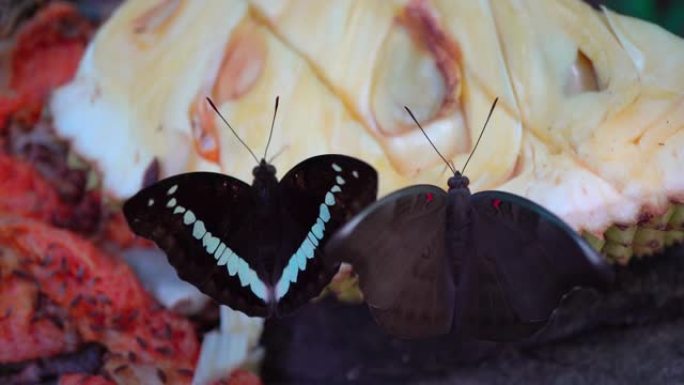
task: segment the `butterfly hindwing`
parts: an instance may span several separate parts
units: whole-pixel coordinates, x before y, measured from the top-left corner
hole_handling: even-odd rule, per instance
[[[479,336],[491,339],[503,339],[520,338],[531,334],[541,328],[558,306],[563,296],[577,286],[600,286],[610,279],[611,270],[598,254],[574,231],[556,216],[536,203],[516,195],[499,191],[487,191],[474,194],[471,199],[473,210],[473,226],[472,231],[476,278],[471,290],[472,299],[468,308],[472,323],[478,323]]]
[[[453,312],[454,288],[445,253],[445,219],[447,194],[437,187],[428,185],[417,185],[400,190],[372,204],[346,225],[331,239],[326,250],[326,259],[351,263],[359,277],[360,287],[374,317],[383,329],[391,334],[408,338],[442,334],[450,330]]]
[[[369,165],[354,158],[342,155],[323,155],[310,158],[293,167],[281,180],[279,184],[283,225],[283,243],[279,252],[283,259],[276,261],[275,271],[284,273],[275,282],[275,289],[278,313],[286,313],[306,302],[319,294],[338,270],[339,264],[327,265],[322,262],[322,251],[331,235],[344,223],[376,199],[378,179],[376,171]]]
[[[250,214],[255,206],[251,187],[237,179],[222,174],[206,172],[193,172],[170,177],[144,189],[127,201],[124,206],[124,213],[132,230],[139,235],[152,240],[163,250],[181,278],[193,284],[206,294],[218,301],[253,316],[265,316],[270,312],[265,299],[267,289],[254,270],[253,262],[249,258],[249,246],[244,233],[253,227]]]

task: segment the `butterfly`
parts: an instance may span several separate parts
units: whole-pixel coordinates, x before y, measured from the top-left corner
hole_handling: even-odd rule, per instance
[[[124,203],[123,212],[131,229],[137,234],[153,241],[164,251],[180,278],[191,283],[218,302],[248,315],[265,317],[288,314],[318,295],[337,272],[339,265],[322,263],[323,248],[334,231],[355,214],[377,198],[377,172],[363,161],[344,155],[322,155],[309,158],[296,165],[278,182],[275,167],[265,160],[273,128],[273,124],[264,156],[260,161],[241,139],[258,164],[253,170],[254,179],[251,186],[229,175],[209,172],[192,172],[169,177],[143,189]],[[233,129],[208,98],[212,107],[237,136]],[[278,103],[277,98],[273,121]]]
[[[439,152],[408,108],[406,109],[428,140],[454,173],[448,180],[448,191],[433,185],[414,185],[394,192],[372,204],[339,229],[326,246],[326,261],[350,263],[358,275],[360,288],[375,320],[389,334],[406,338],[430,337],[460,330],[482,340],[514,340],[528,337],[544,327],[564,295],[577,286],[602,286],[612,280],[612,269],[597,252],[562,220],[543,207],[523,197],[503,191],[486,191],[470,194],[468,178],[456,170]],[[497,98],[492,106],[475,148],[496,105]]]

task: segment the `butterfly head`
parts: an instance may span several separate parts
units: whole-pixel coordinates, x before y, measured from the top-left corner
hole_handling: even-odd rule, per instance
[[[469,185],[469,179],[465,176],[460,173],[461,172],[456,171],[454,175],[455,176],[450,177],[448,181],[448,183],[449,191],[453,190],[462,189],[467,189]]]
[[[267,163],[265,159],[261,159],[260,164],[253,169],[253,175],[255,178],[274,177],[276,173],[276,169],[272,164]]]

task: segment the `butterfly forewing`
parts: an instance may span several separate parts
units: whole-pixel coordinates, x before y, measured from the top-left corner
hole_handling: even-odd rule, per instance
[[[454,299],[454,288],[445,253],[445,211],[447,194],[436,186],[420,185],[400,190],[372,204],[346,225],[335,235],[326,248],[326,260],[350,262],[359,277],[360,285],[366,301],[377,322],[389,333],[403,337],[423,337],[446,333],[451,327]]]
[[[250,186],[232,177],[218,173],[196,172],[170,177],[144,189],[126,202],[124,206],[124,213],[132,230],[139,235],[152,240],[165,252],[181,278],[193,284],[206,294],[218,301],[253,316],[264,316],[269,314],[267,299],[267,289],[254,270],[254,261],[249,260],[249,246],[245,232],[254,227],[250,215],[255,205]]]
[[[487,327],[481,329],[492,339],[519,338],[540,329],[558,306],[563,296],[576,286],[601,286],[611,279],[611,269],[593,249],[560,219],[539,205],[519,196],[499,191],[488,191],[474,194],[471,199],[473,210],[473,247],[477,277],[471,290],[474,298],[469,308],[472,318],[481,322],[487,319]]]
[[[318,295],[338,270],[339,264],[324,264],[322,260],[322,251],[331,235],[344,223],[375,200],[377,192],[377,173],[371,166],[354,158],[341,155],[322,155],[307,159],[294,167],[281,179],[279,186],[283,224],[283,243],[278,254],[284,258],[276,261],[275,272],[283,272],[274,277],[276,298],[278,302],[277,311],[281,314],[287,313]]]

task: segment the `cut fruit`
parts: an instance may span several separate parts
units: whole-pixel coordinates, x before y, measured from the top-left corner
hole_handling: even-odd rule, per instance
[[[140,189],[146,168],[157,158],[161,176],[194,170],[220,170],[250,182],[253,161],[235,139],[203,105],[205,96],[213,97],[226,117],[257,154],[265,147],[273,99],[280,94],[282,106],[272,144],[276,167],[284,171],[308,156],[324,153],[344,153],[364,159],[379,170],[381,195],[410,184],[427,183],[446,186],[447,169],[403,111],[404,104],[414,109],[434,143],[460,168],[471,151],[493,99],[499,97],[501,101],[467,170],[474,191],[494,188],[517,193],[540,203],[564,219],[610,259],[622,263],[635,256],[649,255],[683,241],[684,165],[684,75],[684,41],[651,24],[603,10],[595,10],[578,0],[509,0],[493,2],[405,0],[312,4],[309,0],[200,2],[142,0],[125,2],[92,41],[75,80],[56,93],[50,106],[59,132],[70,140],[80,153],[101,166],[106,189],[123,199]],[[125,66],[116,58],[127,56]]]

